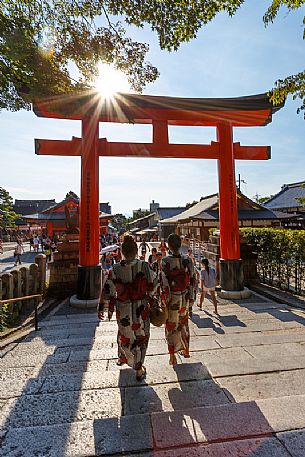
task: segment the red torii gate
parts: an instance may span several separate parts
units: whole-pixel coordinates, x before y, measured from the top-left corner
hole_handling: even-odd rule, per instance
[[[105,99],[99,93],[90,91],[79,95],[59,96],[37,101],[34,105],[35,115],[42,117],[78,120],[82,120],[82,138],[74,138],[70,141],[54,140],[35,140],[36,155],[81,156],[80,239],[80,260],[77,296],[78,300],[94,300],[98,298],[100,290],[99,239],[99,187],[99,173],[98,156],[123,157],[193,158],[218,159],[219,191],[220,249],[220,267],[221,277],[220,284],[223,290],[238,291],[243,290],[243,279],[239,240],[234,160],[238,159],[247,160],[266,160],[270,158],[270,146],[242,146],[238,143],[233,143],[233,127],[264,126],[271,122],[273,113],[283,106],[272,107],[266,94],[235,98],[213,99],[200,98],[196,99],[128,94],[117,94],[111,99]],[[144,124],[153,124],[153,143],[109,142],[105,139],[99,139],[99,122],[110,122]],[[190,144],[169,144],[168,133],[168,125],[193,126],[215,126],[217,130],[217,141],[208,145]]]

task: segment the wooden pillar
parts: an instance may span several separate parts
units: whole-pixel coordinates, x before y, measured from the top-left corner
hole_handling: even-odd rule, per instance
[[[223,289],[231,291],[236,290],[238,291],[243,289],[243,282],[242,263],[240,259],[240,249],[238,219],[235,174],[233,144],[233,137],[232,126],[226,122],[222,122],[217,127],[217,138],[220,145],[220,157],[218,161],[219,193],[219,215],[220,237],[220,284]]]
[[[81,166],[81,185],[80,208],[80,257],[79,255],[80,265],[78,271],[78,279],[77,298],[81,300],[94,300],[99,297],[100,289],[100,274],[101,270],[99,262],[99,167],[98,150],[99,128],[98,118],[91,117],[87,117],[82,120],[82,143]]]

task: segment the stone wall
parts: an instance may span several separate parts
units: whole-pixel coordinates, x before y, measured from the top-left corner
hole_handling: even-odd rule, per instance
[[[66,235],[57,246],[58,251],[53,254],[53,261],[48,263],[49,273],[49,279],[48,296],[55,298],[65,298],[76,293],[77,289],[77,282],[79,259],[79,248],[78,235]]]
[[[1,273],[0,276],[0,300],[4,300],[37,294],[43,294],[45,290],[46,276],[46,255],[40,254],[35,257],[35,263],[28,266],[24,266],[18,269],[14,269],[9,272]],[[35,299],[31,300],[27,300],[10,304],[11,309],[9,311],[14,318],[20,314],[22,308],[27,307],[32,308]]]

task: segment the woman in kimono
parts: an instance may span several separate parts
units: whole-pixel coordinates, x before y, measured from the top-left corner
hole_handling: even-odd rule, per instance
[[[181,239],[177,234],[171,234],[168,238],[168,244],[171,254],[162,259],[162,282],[161,287],[167,303],[168,315],[165,327],[165,331],[170,359],[169,361],[170,365],[175,365],[177,361],[175,353],[179,352],[185,357],[190,357],[189,352],[189,346],[190,338],[188,322],[189,316],[194,300],[194,266],[191,257],[180,255]]]
[[[136,259],[138,250],[137,245],[131,236],[125,236],[122,246],[122,253],[126,259],[114,265],[110,271],[102,292],[98,312],[99,319],[104,319],[104,300],[108,299],[108,318],[111,319],[115,307],[116,310],[116,318],[118,326],[118,348],[119,356],[118,365],[126,363],[136,371],[136,378],[139,382],[145,377],[146,373],[144,362],[150,334],[150,312],[149,299],[152,295],[157,287],[157,276],[150,268],[148,263],[144,261]]]

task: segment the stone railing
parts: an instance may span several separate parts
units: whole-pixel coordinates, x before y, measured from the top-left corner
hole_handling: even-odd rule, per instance
[[[42,254],[38,254],[35,259],[35,264],[33,264],[16,269],[0,274],[0,301],[23,297],[36,294],[43,294],[45,290],[46,276],[46,256]],[[21,300],[11,304],[10,314],[14,317],[18,316],[24,304],[28,306],[32,307],[34,299],[32,301],[28,300],[24,303]]]

